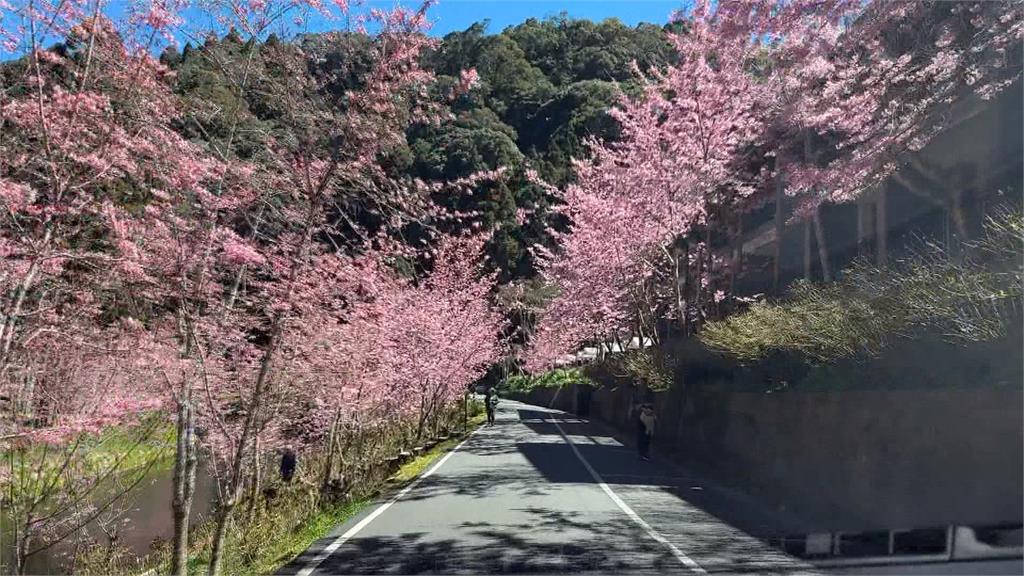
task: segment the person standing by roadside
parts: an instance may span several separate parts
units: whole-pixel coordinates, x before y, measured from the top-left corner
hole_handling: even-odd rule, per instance
[[[283,449],[280,465],[280,472],[281,480],[286,483],[290,483],[294,476],[297,465],[297,454],[290,444]]]
[[[488,426],[493,426],[495,419],[495,409],[497,402],[497,397],[492,385],[487,387],[485,395],[485,408],[487,416],[487,420]]]
[[[654,413],[653,406],[645,403],[640,406],[637,418],[637,448],[640,459],[645,460],[650,460],[650,444],[655,430],[656,422],[656,417]]]

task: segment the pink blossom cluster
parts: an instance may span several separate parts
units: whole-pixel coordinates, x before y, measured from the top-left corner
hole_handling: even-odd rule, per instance
[[[929,2],[875,2],[862,11],[857,21],[841,34],[830,36],[823,55],[802,62],[786,80],[790,93],[799,96],[791,99],[787,120],[794,130],[812,131],[836,141],[833,151],[816,155],[791,171],[789,194],[808,194],[813,202],[844,202],[852,200],[898,170],[937,133],[980,100],[987,100],[1020,76],[1020,68],[1008,54],[1019,50],[1024,34],[1024,22],[1017,8],[1004,3],[962,2],[939,5]],[[894,38],[913,36],[914,42],[896,42]]]
[[[311,401],[322,411],[344,410],[379,417],[436,409],[459,395],[498,356],[502,317],[489,302],[494,279],[479,272],[481,239],[438,239],[429,273],[418,279],[402,278],[385,262],[392,257],[419,257],[414,251],[365,236],[355,258],[323,244],[336,225],[331,213],[338,195],[356,187],[367,210],[377,210],[391,231],[435,211],[429,195],[470,187],[488,174],[463,183],[414,185],[388,176],[377,159],[403,140],[408,123],[441,110],[425,90],[434,77],[418,65],[421,51],[435,42],[425,35],[427,1],[417,10],[371,11],[354,19],[376,28],[374,65],[344,111],[316,111],[332,138],[346,141],[343,155],[316,149],[300,139],[287,145],[269,138],[258,163],[228,158],[185,140],[176,129],[182,108],[169,83],[173,76],[150,55],[154,46],[139,39],[156,38],[180,22],[181,3],[155,0],[132,4],[121,22],[90,16],[80,3],[35,4],[55,27],[44,34],[71,33],[93,47],[87,65],[39,48],[32,52],[23,95],[3,102],[0,112],[9,135],[0,144],[1,282],[4,293],[16,295],[3,311],[0,358],[4,383],[28,413],[51,410],[36,391],[66,389],[79,398],[31,434],[54,441],[130,418],[144,411],[192,402],[208,447],[230,464],[235,450],[258,434],[266,447],[295,439],[293,425]],[[219,18],[254,38],[265,30],[274,11],[300,5],[273,1],[223,4]],[[117,321],[120,348],[105,347],[86,357],[68,351],[110,330]],[[132,188],[134,207],[110,200],[111,189]],[[139,315],[111,319],[110,302],[122,301]],[[63,356],[68,367],[59,373],[44,350]],[[110,387],[86,395],[80,387],[102,381]],[[12,430],[24,428],[19,421],[4,421]],[[78,82],[61,81],[66,70]],[[462,75],[470,89],[475,74]],[[81,377],[86,366],[95,379]]]
[[[394,174],[380,161],[404,144],[410,122],[435,122],[448,102],[434,101],[433,74],[419,65],[423,50],[436,43],[426,33],[428,0],[417,10],[375,10],[353,17],[357,32],[371,26],[372,66],[343,106],[310,96],[327,93],[323,80],[305,73],[311,54],[266,48],[264,56],[283,68],[303,67],[294,77],[304,86],[276,86],[279,104],[294,117],[281,139],[267,135],[251,158],[234,157],[231,143],[242,111],[221,111],[230,136],[196,144],[182,136],[187,104],[174,95],[171,72],[151,56],[179,22],[184,4],[173,0],[134,0],[117,22],[88,11],[85,2],[34,0],[17,7],[0,3],[0,43],[21,35],[26,65],[0,109],[0,312],[0,449],[14,442],[69,444],[68,462],[76,466],[89,459],[76,452],[83,436],[108,427],[142,422],[147,413],[174,420],[179,434],[175,449],[175,494],[188,492],[189,465],[203,449],[222,487],[211,573],[218,573],[223,535],[251,469],[267,451],[286,445],[321,443],[333,426],[414,420],[422,432],[503,354],[504,317],[492,301],[495,277],[482,271],[484,236],[457,238],[435,233],[428,248],[404,246],[393,240],[411,220],[433,227],[446,212],[432,203],[434,197],[463,192],[499,172],[448,184],[418,183]],[[261,0],[207,4],[215,19],[244,36],[253,50],[275,20],[293,9],[349,12],[348,2]],[[25,516],[18,544],[58,537],[63,514],[41,519]],[[67,468],[69,480],[52,486],[54,503],[93,478],[86,470]],[[54,35],[72,35],[76,58],[40,47]],[[356,223],[349,206],[381,223],[371,231]],[[187,543],[188,521],[176,524],[175,539]],[[239,98],[250,86],[248,73],[238,81]],[[29,25],[10,29],[10,13]],[[469,71],[462,78],[467,90],[476,80]]]
[[[133,422],[136,414],[162,408],[165,400],[157,380],[152,377],[151,368],[136,352],[139,333],[129,322],[105,327],[97,327],[91,315],[83,313],[75,317],[62,317],[60,330],[39,330],[25,341],[17,362],[8,365],[6,377],[0,383],[0,394],[11,400],[19,411],[32,414],[39,421],[31,428],[18,427],[15,422],[3,421],[0,434],[21,442],[58,443],[82,433],[94,433],[108,426]]]
[[[703,0],[677,16],[684,31],[670,35],[679,63],[647,73],[640,96],[624,99],[608,113],[620,123],[622,138],[618,143],[590,142],[590,157],[576,162],[576,180],[561,193],[572,228],[555,254],[542,255],[545,276],[558,292],[541,315],[525,362],[540,370],[589,341],[639,329],[654,315],[686,316],[682,293],[665,303],[665,292],[652,280],[678,264],[669,247],[681,237],[693,248],[694,238],[724,233],[730,217],[757,203],[784,178],[786,194],[800,197],[797,217],[807,217],[822,202],[849,202],[893,173],[950,121],[950,112],[969,107],[972,98],[986,99],[1019,77],[1020,69],[1007,55],[1020,48],[1024,27],[1019,11],[1004,3],[863,2],[852,0],[714,2]],[[694,269],[697,307],[718,305],[727,295],[708,280],[720,270],[705,249],[696,249],[697,265]]]
[[[718,19],[708,3],[698,3],[687,33],[670,36],[681,61],[665,71],[652,71],[639,96],[624,99],[610,113],[621,125],[622,141],[614,143],[591,142],[591,157],[576,163],[577,180],[564,190],[565,212],[572,222],[572,231],[564,238],[559,252],[546,258],[545,275],[560,291],[542,314],[526,364],[532,369],[542,369],[592,338],[609,337],[633,327],[639,309],[650,305],[638,290],[664,263],[664,247],[676,237],[706,223],[710,208],[724,192],[741,199],[754,193],[753,186],[736,178],[734,159],[761,139],[771,102],[770,87],[748,73],[748,63],[760,49],[759,41],[737,30],[755,13],[738,14],[732,19]]]
[[[418,278],[403,277],[390,265],[387,254],[376,250],[346,261],[330,254],[317,270],[329,270],[335,289],[317,295],[321,302],[294,333],[290,351],[302,360],[303,376],[311,384],[305,389],[319,400],[317,409],[329,413],[341,412],[347,421],[369,422],[396,417],[420,417],[445,406],[461,396],[503,354],[500,338],[505,318],[492,302],[493,277],[481,272],[483,237],[442,239],[430,271]],[[338,297],[337,287],[342,287],[347,303],[331,301]]]

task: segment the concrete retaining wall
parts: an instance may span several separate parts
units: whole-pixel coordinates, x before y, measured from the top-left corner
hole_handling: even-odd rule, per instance
[[[928,527],[951,524],[984,525],[1021,522],[1024,497],[1024,397],[1022,387],[1020,346],[1011,339],[1007,344],[964,352],[970,359],[936,358],[915,372],[902,363],[899,368],[885,367],[885,359],[861,368],[883,381],[896,373],[904,388],[868,387],[859,389],[811,390],[798,386],[772,392],[750,390],[737,384],[747,369],[731,381],[677,383],[671,390],[653,395],[660,426],[654,444],[689,465],[712,471],[731,484],[761,497],[764,501],[808,521],[810,528],[827,531]],[[639,398],[631,384],[594,374],[603,385],[588,392],[580,387],[532,391],[524,400],[590,416],[619,428],[627,440],[632,437],[631,407]],[[916,363],[928,362],[922,354],[902,354]],[[990,384],[977,381],[979,363],[990,367],[981,372]],[[908,382],[916,372],[920,381]],[[971,384],[952,386],[953,380]]]

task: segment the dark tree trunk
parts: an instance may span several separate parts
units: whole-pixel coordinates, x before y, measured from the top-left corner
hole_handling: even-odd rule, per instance
[[[224,503],[218,512],[215,532],[211,550],[210,564],[208,570],[208,574],[213,575],[219,574],[223,560],[223,553],[226,540],[227,531],[235,503],[233,499]]]
[[[177,409],[177,422],[176,431],[177,435],[175,461],[173,476],[173,489],[172,508],[173,526],[171,568],[171,574],[175,576],[186,576],[188,560],[188,541],[189,521],[195,485],[195,473],[197,462],[196,445],[194,435],[194,418],[191,403],[191,386],[187,383],[183,383]]]
[[[257,505],[259,501],[260,488],[262,483],[261,462],[260,463],[261,446],[259,433],[257,433],[254,438],[252,456],[253,464],[252,462],[253,469],[248,506],[248,512],[251,518],[255,514]]]
[[[823,282],[830,282],[831,278],[829,258],[826,239],[821,220],[820,206],[816,207],[812,218],[816,240],[819,259],[822,273]]]
[[[780,289],[780,285],[782,245],[784,233],[783,208],[784,188],[784,176],[780,168],[777,176],[775,200],[775,213],[774,217],[775,233],[775,240],[773,260],[773,266],[772,287],[773,293],[778,294]]]
[[[321,494],[326,494],[328,490],[332,476],[336,451],[336,444],[335,440],[337,432],[337,428],[340,418],[340,414],[336,414],[331,425],[328,438],[328,454],[323,475],[321,482]]]
[[[743,250],[743,222],[742,213],[738,213],[733,239],[732,262],[730,269],[730,275],[729,290],[730,294],[734,294],[736,290],[736,283],[738,276],[742,273]]]
[[[967,219],[963,205],[963,199],[961,194],[956,194],[950,207],[950,214],[955,227],[956,234],[961,245],[969,239],[970,235]]]
[[[223,561],[224,545],[232,514],[241,496],[244,475],[243,468],[245,451],[256,428],[259,412],[263,402],[263,395],[268,382],[276,348],[280,337],[280,324],[275,322],[271,337],[263,356],[245,419],[229,472],[229,481],[226,497],[220,501],[217,513],[216,529],[212,547],[208,572],[209,576],[219,576]]]
[[[874,247],[872,245],[875,235],[874,221],[876,208],[872,197],[863,196],[857,199],[857,252],[859,257],[867,257],[875,253]]]
[[[691,287],[691,280],[689,260],[690,256],[689,247],[689,242],[684,243],[682,259],[682,270],[683,278],[680,305],[680,309],[683,337],[689,336],[690,332],[690,327],[688,310],[689,298]]]
[[[887,238],[888,234],[887,211],[887,189],[884,183],[878,192],[876,204],[876,215],[874,224],[877,241],[876,252],[876,264],[880,267],[885,267],[887,263]]]
[[[804,231],[803,270],[804,268],[804,279],[810,281],[812,277],[812,272],[811,265],[812,261],[811,254],[811,225],[810,221],[805,220],[803,225]]]

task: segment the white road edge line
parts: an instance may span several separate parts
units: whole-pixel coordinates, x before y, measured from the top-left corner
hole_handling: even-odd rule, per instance
[[[333,541],[327,546],[302,569],[296,573],[296,576],[310,576],[319,566],[325,560],[347,541],[353,537],[389,508],[413,489],[423,480],[431,476],[457,451],[474,435],[482,428],[478,427],[429,469],[417,478],[388,501],[379,506],[375,510]]]
[[[583,456],[569,437],[563,430],[557,420],[553,419],[549,421],[554,424],[556,428],[572,450],[575,455],[584,466],[595,481],[610,499],[628,516],[648,534],[651,538],[667,547],[675,558],[686,567],[699,574],[707,574],[707,571],[652,527],[616,494]]]

